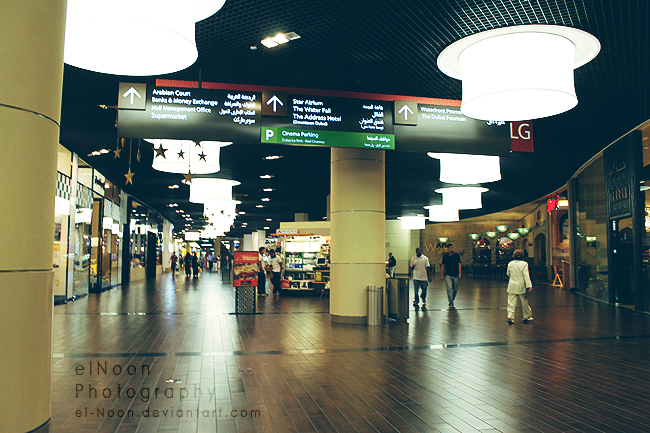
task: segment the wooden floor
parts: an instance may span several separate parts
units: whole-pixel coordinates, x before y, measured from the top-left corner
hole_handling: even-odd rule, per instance
[[[272,297],[260,298],[260,315],[234,315],[234,291],[229,282],[222,283],[220,275],[204,274],[197,281],[167,274],[154,283],[135,284],[54,307],[53,376],[53,432],[78,432],[497,432],[650,432],[650,316],[596,302],[538,283],[530,300],[535,321],[523,325],[519,308],[516,325],[507,325],[505,282],[470,278],[461,280],[455,310],[448,310],[444,284],[436,279],[430,288],[426,312],[411,310],[409,322],[372,327],[330,323],[328,298],[287,296],[275,301]]]

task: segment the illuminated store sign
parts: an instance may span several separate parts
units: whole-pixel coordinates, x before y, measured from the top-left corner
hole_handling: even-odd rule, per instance
[[[118,136],[130,138],[151,138],[180,139],[200,141],[206,140],[219,141],[239,141],[254,142],[259,140],[261,112],[260,100],[261,96],[260,92],[246,92],[219,90],[156,87],[148,86],[145,110],[118,110]]]

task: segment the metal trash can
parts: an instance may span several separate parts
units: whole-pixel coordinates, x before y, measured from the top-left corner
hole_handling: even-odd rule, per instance
[[[367,324],[370,326],[381,325],[383,322],[383,287],[379,286],[367,286],[368,296],[368,305]]]
[[[388,314],[388,318],[400,322],[406,322],[409,317],[409,278],[391,278],[387,280]]]

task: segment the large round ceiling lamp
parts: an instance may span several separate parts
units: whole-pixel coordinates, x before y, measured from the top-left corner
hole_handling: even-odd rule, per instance
[[[497,181],[501,179],[500,166],[500,156],[484,155],[456,154],[429,152],[428,156],[435,158],[440,160],[440,182],[466,185],[469,184],[477,184]]]
[[[215,173],[220,170],[220,148],[233,144],[230,142],[224,142],[208,141],[196,142],[188,140],[144,139],[157,147],[162,146],[161,155],[157,152],[154,157],[152,167],[159,171],[184,174],[190,172],[194,174],[206,174]]]
[[[194,178],[190,184],[190,192],[189,201],[193,203],[203,203],[221,200],[228,201],[232,201],[232,187],[235,186],[240,185],[240,182],[228,179],[208,178]]]
[[[448,187],[437,189],[434,191],[443,195],[443,205],[459,209],[478,209],[482,207],[481,193],[489,191],[487,188],[477,187]]]
[[[450,206],[440,205],[433,205],[431,206],[427,206],[424,208],[429,210],[429,221],[440,222],[452,222],[459,221],[459,209]]]
[[[198,56],[195,40],[195,24],[197,13],[197,0],[181,2],[169,0],[113,0],[109,1],[89,0],[68,0],[64,52],[64,62],[74,66],[93,71],[119,75],[145,76],[166,74],[187,68],[195,62]]]
[[[454,78],[462,80],[462,99],[461,110],[466,116],[477,119],[510,121],[529,120],[555,115],[569,110],[577,104],[573,70],[587,63],[600,52],[600,42],[590,34],[574,28],[551,25],[523,25],[493,29],[466,37],[448,46],[440,55],[437,62],[441,71]]]

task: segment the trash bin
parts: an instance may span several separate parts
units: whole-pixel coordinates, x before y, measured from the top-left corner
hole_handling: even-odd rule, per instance
[[[387,280],[386,288],[387,286],[388,308],[388,318],[400,322],[406,322],[409,316],[409,301],[408,297],[409,293],[409,278],[391,278]]]
[[[367,322],[369,326],[380,325],[383,323],[383,287],[379,286],[367,286],[368,296],[368,307]]]

